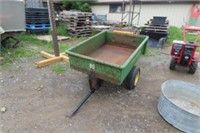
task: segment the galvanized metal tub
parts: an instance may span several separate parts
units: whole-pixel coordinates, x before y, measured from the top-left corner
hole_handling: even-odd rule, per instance
[[[199,85],[186,82],[177,80],[169,80],[165,82],[164,82],[161,87],[161,92],[158,104],[158,110],[161,115],[164,119],[175,127],[185,132],[192,133],[200,133],[200,87]]]

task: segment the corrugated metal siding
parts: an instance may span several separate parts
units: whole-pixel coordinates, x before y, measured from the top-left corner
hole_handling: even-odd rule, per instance
[[[168,18],[169,22],[170,25],[180,27],[186,23],[184,22],[188,22],[189,20],[189,14],[190,8],[192,4],[188,4],[184,3],[186,4],[143,4],[142,6],[140,18],[139,25],[143,25],[150,19],[154,17],[152,16],[165,16]],[[109,13],[109,5],[93,5],[92,8],[93,13],[97,14],[101,14],[103,15],[107,14],[107,19],[110,20],[121,21],[121,13]],[[136,11],[138,11],[139,7],[139,5],[136,5],[135,10]],[[126,6],[126,10],[128,10],[130,6]],[[136,20],[132,23],[136,24],[137,22],[137,20]],[[128,17],[126,21],[128,22]],[[200,23],[198,20],[199,24],[200,26]],[[200,8],[200,5],[199,6]]]

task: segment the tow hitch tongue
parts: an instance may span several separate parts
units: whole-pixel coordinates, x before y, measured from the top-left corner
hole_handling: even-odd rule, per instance
[[[88,94],[83,98],[79,104],[75,107],[74,108],[74,109],[66,116],[71,117],[76,114],[76,113],[81,107],[90,97],[95,91],[99,89],[103,81],[100,79],[96,78],[94,74],[90,74],[89,76],[89,80],[90,90]]]
[[[72,111],[66,116],[71,117],[75,114],[76,114],[76,113],[80,108],[90,97],[95,91],[94,90],[90,90],[90,91],[81,101],[77,106],[72,109],[74,110],[70,110]]]

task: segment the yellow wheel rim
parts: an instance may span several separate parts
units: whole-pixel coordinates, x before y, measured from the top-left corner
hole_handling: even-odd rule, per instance
[[[139,80],[140,75],[140,71],[138,71],[135,77],[134,82],[134,86],[136,86]]]

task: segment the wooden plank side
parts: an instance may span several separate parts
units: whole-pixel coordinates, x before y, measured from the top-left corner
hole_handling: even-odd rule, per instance
[[[42,61],[36,62],[36,67],[38,68],[52,64],[60,61],[63,59],[60,55],[59,57],[55,57],[47,59]]]
[[[43,57],[48,58],[52,58],[56,56],[51,54],[50,54],[44,51],[41,51],[40,53]]]

